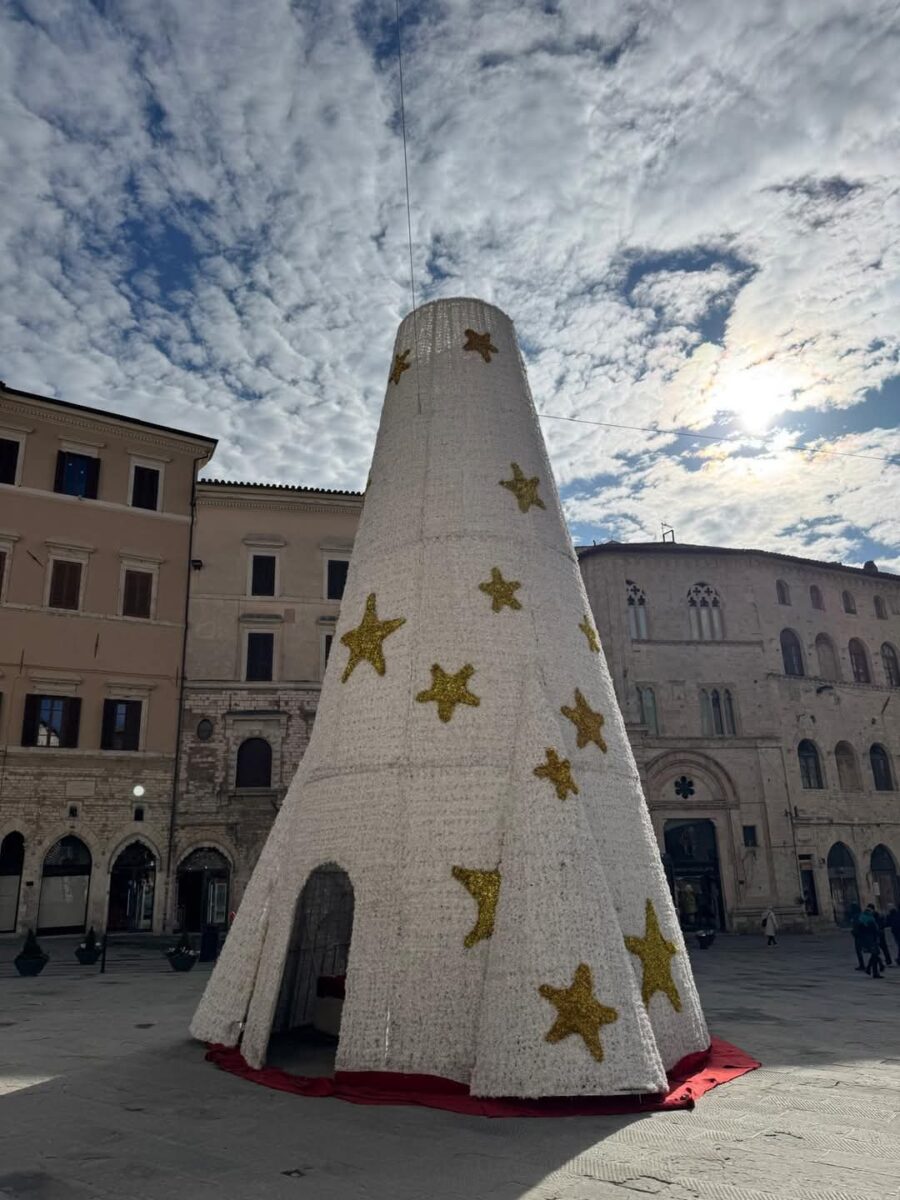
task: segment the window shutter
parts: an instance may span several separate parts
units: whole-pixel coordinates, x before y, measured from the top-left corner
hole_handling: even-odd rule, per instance
[[[116,701],[109,699],[105,699],[103,705],[101,737],[101,749],[113,749],[113,734],[115,717]]]
[[[54,485],[54,491],[58,493],[63,492],[63,488],[66,458],[66,453],[63,451],[58,451],[57,456]]]
[[[37,694],[27,694],[25,700],[21,745],[26,746],[35,746],[37,742],[37,732],[40,698]]]
[[[80,720],[81,699],[77,697],[70,697],[65,699],[60,745],[66,748],[76,748],[78,743]]]
[[[123,745],[122,749],[139,750],[141,716],[141,701],[130,700],[126,702],[126,712]]]
[[[87,498],[97,498],[99,486],[100,461],[99,457],[89,457],[87,464],[84,495]]]

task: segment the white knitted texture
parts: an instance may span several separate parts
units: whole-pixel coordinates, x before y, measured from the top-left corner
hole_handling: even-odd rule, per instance
[[[475,300],[456,299],[424,306],[400,325],[394,352],[409,351],[410,368],[387,391],[366,499],[312,737],[191,1026],[201,1040],[237,1045],[251,1065],[263,1064],[300,892],[312,869],[331,861],[350,873],[355,899],[353,932],[337,1064],[339,1069],[430,1073],[468,1083],[474,1095],[541,1096],[660,1091],[665,1088],[665,1070],[686,1054],[707,1048],[709,1040],[624,726],[602,655],[592,652],[579,625],[590,612],[510,321],[500,310]],[[590,966],[596,998],[619,1015],[599,1033],[605,1056],[599,1063],[577,1033],[556,1044],[544,1039],[558,1015],[539,987],[568,988],[580,962]],[[624,935],[643,936],[646,901],[652,901],[664,935],[679,948],[672,967],[682,1006],[678,1013],[663,992],[641,1001],[642,964],[625,948]],[[342,682],[348,654],[339,637],[361,623],[368,594],[375,592],[379,620],[405,617],[405,624],[384,641],[385,676],[364,661]],[[450,872],[454,865],[502,873],[494,935],[466,949],[464,939],[476,921],[476,903]],[[478,707],[457,706],[449,723],[439,721],[435,704],[414,700],[429,685],[434,662],[452,674],[469,663]],[[559,711],[573,702],[576,687],[605,718],[606,755],[593,744],[577,749],[575,727]],[[551,783],[532,774],[551,746],[568,760],[580,793],[560,801]],[[479,587],[494,567],[516,582],[521,609],[495,612]],[[539,480],[544,507],[523,512],[500,480],[512,478],[512,462]],[[489,334],[498,351],[489,363],[464,347],[467,329]]]

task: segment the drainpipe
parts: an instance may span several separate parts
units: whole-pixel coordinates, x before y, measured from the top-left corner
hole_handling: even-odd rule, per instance
[[[184,598],[183,629],[180,666],[176,726],[176,738],[167,850],[167,867],[162,916],[162,932],[166,932],[174,867],[173,856],[178,802],[184,706],[185,677],[192,565],[196,510],[197,475],[200,465],[208,461],[210,455],[201,455],[193,460],[187,564],[187,576]]]

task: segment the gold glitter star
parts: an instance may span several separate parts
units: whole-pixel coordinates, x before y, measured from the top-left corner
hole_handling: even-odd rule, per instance
[[[583,622],[579,624],[579,628],[584,634],[588,642],[589,648],[591,652],[599,652],[601,647],[596,629],[591,625],[589,617],[586,613]]]
[[[469,692],[467,685],[475,669],[471,664],[467,664],[454,674],[448,674],[437,663],[431,667],[432,682],[430,689],[419,692],[416,697],[416,702],[436,701],[438,708],[438,716],[442,722],[449,722],[457,704],[465,704],[471,706],[480,706],[480,698]]]
[[[395,355],[391,372],[389,377],[391,382],[395,385],[399,383],[402,373],[409,369],[411,365],[407,360],[410,353],[409,349]]]
[[[534,775],[548,780],[554,784],[557,796],[561,800],[565,799],[570,790],[575,795],[579,794],[579,790],[572,777],[570,768],[571,764],[568,759],[560,759],[556,751],[552,748],[546,748],[546,762],[534,768]]]
[[[491,363],[491,353],[499,353],[498,349],[491,343],[489,331],[481,334],[471,329],[465,329],[465,333],[467,340],[463,347],[464,351],[474,351],[480,353],[485,363]]]
[[[539,477],[534,477],[527,480],[518,463],[511,463],[513,479],[509,480],[499,481],[500,485],[506,488],[515,495],[521,512],[527,513],[532,505],[545,510],[544,501],[538,496]]]
[[[563,705],[560,712],[569,719],[576,727],[577,731],[576,744],[578,748],[583,748],[592,742],[598,746],[602,752],[607,753],[607,746],[601,734],[601,729],[604,723],[604,717],[598,712],[594,712],[587,703],[582,693],[576,687],[575,692],[575,709]]]
[[[379,622],[376,610],[376,596],[374,592],[367,597],[363,620],[358,627],[343,634],[340,640],[350,651],[350,656],[341,680],[345,683],[357,665],[364,660],[370,662],[379,675],[385,675],[385,665],[382,644],[385,639],[406,622],[404,617]]]
[[[598,1062],[602,1062],[604,1056],[599,1034],[602,1026],[616,1021],[619,1015],[615,1009],[602,1005],[594,996],[591,970],[587,964],[581,963],[576,969],[573,981],[569,988],[557,988],[546,984],[539,987],[540,995],[549,1001],[557,1010],[558,1015],[554,1024],[544,1037],[547,1042],[556,1043],[573,1033],[580,1035],[591,1054]]]
[[[676,1012],[682,1011],[682,1003],[671,972],[671,960],[678,952],[676,946],[662,935],[652,901],[647,899],[645,913],[645,933],[643,937],[625,936],[624,941],[629,952],[641,959],[643,967],[642,996],[645,1006],[649,1006],[650,999],[657,992],[662,992],[667,996]]]
[[[505,581],[499,569],[494,566],[491,570],[491,582],[483,582],[478,585],[480,590],[492,598],[492,612],[499,613],[504,605],[508,606],[514,610],[519,610],[523,607],[513,593],[521,587],[521,583],[517,581]]]
[[[477,870],[454,866],[452,870],[453,877],[459,881],[476,901],[478,906],[478,913],[476,923],[465,938],[464,945],[469,948],[481,940],[489,938],[493,933],[496,908],[498,902],[501,879],[499,870]]]

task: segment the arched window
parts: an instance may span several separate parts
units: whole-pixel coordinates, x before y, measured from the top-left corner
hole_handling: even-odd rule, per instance
[[[238,748],[235,783],[236,788],[267,788],[271,786],[272,752],[269,742],[262,738],[255,737],[244,740]]]
[[[824,604],[822,594],[820,588],[816,585],[811,585],[809,589],[810,600],[812,608],[820,611],[824,611]]]
[[[856,754],[852,746],[847,741],[840,741],[835,748],[835,757],[841,791],[856,792],[861,790],[862,786]]]
[[[819,755],[816,747],[812,741],[805,739],[798,745],[798,756],[802,786],[806,789],[823,789],[824,783]]]
[[[856,637],[850,640],[848,648],[853,676],[855,682],[867,684],[871,682],[871,677],[866,649],[862,641]]]
[[[19,831],[12,831],[0,840],[0,932],[10,932],[15,930],[17,921],[21,877],[24,860],[24,837]]]
[[[825,633],[817,635],[815,643],[818,661],[818,671],[819,677],[828,680],[839,680],[840,674],[837,653],[831,639]]]
[[[900,664],[896,650],[890,643],[883,643],[881,649],[881,654],[887,686],[891,688],[900,688]]]
[[[646,640],[648,636],[647,603],[644,589],[633,581],[626,579],[626,593],[628,612],[629,633],[632,639],[639,639]]]
[[[848,925],[859,908],[859,896],[855,864],[852,854],[844,843],[838,842],[830,848],[827,858],[829,884],[836,922],[840,925]]]
[[[842,602],[844,613],[856,614],[857,610],[855,600],[852,594],[845,589],[842,593]]]
[[[798,636],[791,629],[783,629],[780,638],[781,649],[785,674],[792,676],[801,676],[805,675],[804,668],[802,650]]]
[[[724,636],[720,598],[715,588],[705,582],[699,582],[692,586],[687,595],[691,636],[695,640],[722,640]]]
[[[888,615],[884,599],[880,596],[876,595],[873,602],[875,614],[878,619],[886,620]]]
[[[882,745],[875,743],[870,747],[870,760],[875,789],[879,791],[891,791],[895,790],[892,768],[887,751]]]
[[[658,735],[659,731],[655,693],[652,687],[642,685],[637,687],[641,724],[647,726],[649,732],[653,735]]]
[[[725,736],[734,735],[736,731],[732,694],[729,689],[705,688],[700,690],[701,722],[703,733],[707,736]]]
[[[783,580],[780,579],[776,581],[776,592],[778,605],[790,605],[791,601],[789,585]]]

